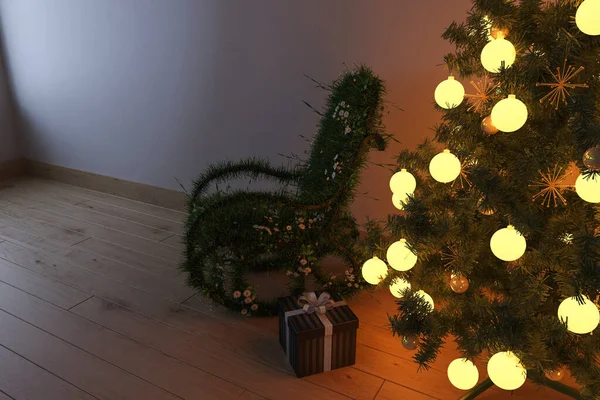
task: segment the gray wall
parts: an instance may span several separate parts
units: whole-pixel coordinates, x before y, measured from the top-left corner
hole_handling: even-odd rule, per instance
[[[14,115],[14,106],[11,95],[4,62],[0,57],[0,162],[2,162],[20,158],[21,154],[16,127]]]
[[[432,106],[432,94],[436,84],[448,74],[438,65],[449,48],[439,36],[453,19],[464,19],[470,1],[352,0],[247,0],[0,0],[0,13],[10,73],[23,119],[24,152],[30,159],[178,190],[176,177],[186,184],[205,166],[216,161],[258,155],[283,163],[277,153],[302,153],[307,145],[298,135],[312,135],[318,118],[300,102],[304,99],[320,107],[324,95],[302,76],[304,73],[327,82],[335,78],[346,63],[364,62],[370,65],[388,82],[389,100],[406,110],[391,113],[387,126],[410,148],[428,134],[437,117]],[[383,204],[364,197],[355,203],[357,214],[375,214],[392,210],[387,187],[388,173],[372,167],[362,189],[383,198]],[[386,155],[375,155],[372,160],[388,162],[396,147]]]

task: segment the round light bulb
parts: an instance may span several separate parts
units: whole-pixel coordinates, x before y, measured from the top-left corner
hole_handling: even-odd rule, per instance
[[[403,210],[404,209],[404,205],[409,201],[408,194],[393,193],[392,198],[392,202],[395,207],[399,210]]]
[[[526,240],[523,235],[512,226],[510,224],[508,227],[499,230],[495,232],[490,241],[490,246],[493,253],[497,258],[508,262],[517,260],[525,253],[527,245]]]
[[[436,103],[441,107],[445,109],[451,109],[456,107],[461,104],[464,99],[465,94],[465,90],[463,86],[460,82],[455,80],[454,76],[450,76],[448,79],[442,82],[436,87],[434,95]]]
[[[405,194],[413,194],[416,187],[416,181],[413,175],[406,170],[405,168],[400,171],[395,173],[391,178],[389,184],[392,193]]]
[[[587,202],[592,203],[600,203],[600,175],[591,175],[587,178],[580,174],[576,181],[575,186],[576,192],[579,196],[581,198]]]
[[[387,276],[388,268],[384,261],[380,260],[378,257],[374,257],[364,262],[362,269],[362,275],[365,280],[366,281],[371,284],[376,285]]]
[[[393,280],[391,285],[390,285],[389,289],[392,295],[397,298],[402,298],[402,292],[407,289],[411,289],[411,283],[401,278],[397,278]]]
[[[577,27],[584,33],[588,35],[595,36],[600,35],[600,0],[584,0],[577,10],[575,18]]]
[[[509,68],[514,62],[516,58],[516,51],[513,44],[499,35],[497,39],[490,41],[483,49],[481,55],[481,63],[486,70],[493,73],[498,73],[503,65],[505,68]]]
[[[524,103],[516,98],[516,96],[511,94],[506,98],[497,103],[493,108],[491,114],[491,119],[492,123],[499,131],[506,132],[513,132],[518,130],[524,126],[527,120],[528,116],[527,108]]]
[[[429,294],[422,290],[420,290],[415,293],[420,296],[430,305],[432,311],[434,308],[434,304],[435,306],[433,299]]]
[[[429,165],[429,170],[432,177],[437,181],[443,183],[448,183],[453,181],[460,175],[461,169],[461,164],[458,158],[448,150],[444,150],[443,152],[434,156]]]
[[[459,358],[450,363],[447,371],[448,377],[452,385],[461,390],[470,390],[477,384],[479,377],[479,373],[477,367],[469,360],[465,358]]]
[[[588,297],[583,296],[584,300],[584,304],[580,304],[575,297],[570,297],[562,301],[558,309],[558,316],[560,321],[567,324],[567,329],[573,333],[582,334],[588,334],[595,330],[600,322],[600,314],[596,305],[587,298]]]
[[[512,391],[517,389],[525,383],[527,376],[527,371],[518,357],[511,352],[500,352],[493,355],[488,362],[487,369],[489,377],[495,385],[504,390]]]
[[[386,253],[386,257],[389,264],[392,268],[398,271],[407,271],[413,268],[417,261],[417,255],[412,252],[408,247],[405,239],[401,239],[393,243],[388,249]]]

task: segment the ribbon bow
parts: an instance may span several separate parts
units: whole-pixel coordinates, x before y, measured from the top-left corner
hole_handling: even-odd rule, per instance
[[[314,292],[306,292],[301,296],[299,297],[297,302],[302,308],[306,314],[311,314],[317,312],[317,311],[321,314],[325,314],[329,310],[333,309],[335,305],[334,301],[330,299],[330,294],[326,292],[321,293],[321,294],[318,298]]]

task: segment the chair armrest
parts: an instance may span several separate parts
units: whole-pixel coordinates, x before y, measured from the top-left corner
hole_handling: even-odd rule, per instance
[[[268,178],[284,183],[292,181],[297,181],[300,175],[300,170],[292,170],[282,167],[272,167],[267,160],[256,158],[251,158],[237,162],[227,161],[211,165],[193,182],[193,190],[190,196],[192,202],[205,193],[212,183],[216,184],[229,180],[244,177],[248,177],[256,180]]]

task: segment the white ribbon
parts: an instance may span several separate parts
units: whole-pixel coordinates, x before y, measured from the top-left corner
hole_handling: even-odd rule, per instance
[[[324,345],[324,372],[331,370],[332,348],[332,343],[333,325],[326,316],[327,311],[336,307],[346,305],[345,301],[334,302],[330,297],[330,293],[322,292],[318,299],[315,292],[305,292],[298,300],[298,304],[303,308],[285,312],[286,346],[286,355],[289,361],[290,347],[290,331],[288,323],[289,317],[302,314],[311,314],[316,312],[318,317],[324,326],[325,330]]]

